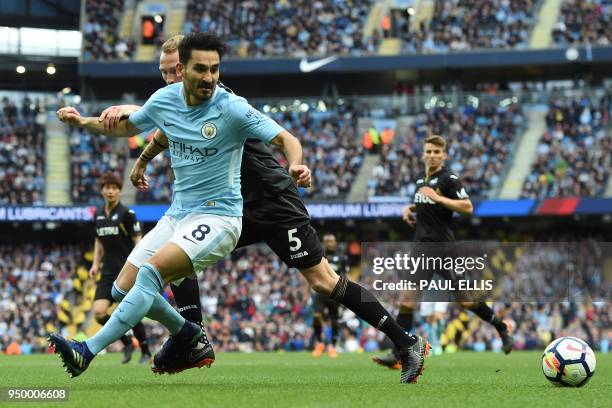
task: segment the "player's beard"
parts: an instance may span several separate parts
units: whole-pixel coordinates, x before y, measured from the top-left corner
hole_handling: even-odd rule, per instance
[[[215,85],[214,83],[209,87],[205,87],[199,86],[198,89],[203,95],[199,97],[204,101],[211,98],[214,92]]]

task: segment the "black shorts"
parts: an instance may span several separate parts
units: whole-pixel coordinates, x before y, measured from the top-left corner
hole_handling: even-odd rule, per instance
[[[115,278],[111,275],[107,275],[103,274],[100,280],[96,284],[96,289],[95,293],[94,300],[107,299],[112,303],[116,302],[115,301],[112,296],[112,289]]]
[[[335,301],[327,297],[317,293],[312,294],[313,306],[313,312],[318,313],[329,318],[329,319],[336,320],[339,318],[339,304]]]
[[[310,224],[310,217],[297,191],[296,187],[292,185],[277,197],[269,197],[244,204],[242,233],[236,248],[240,248],[259,242],[265,242],[279,257],[287,266],[301,269],[305,269],[319,264],[324,254],[320,241],[315,229]]]

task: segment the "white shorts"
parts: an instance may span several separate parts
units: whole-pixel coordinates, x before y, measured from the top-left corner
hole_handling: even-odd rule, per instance
[[[241,234],[242,224],[242,217],[237,217],[192,213],[180,220],[167,216],[163,216],[152,230],[144,236],[130,254],[126,260],[138,268],[154,255],[165,243],[172,242],[179,246],[189,257],[193,264],[194,272],[198,272],[229,254],[235,247]]]
[[[448,305],[448,302],[420,302],[420,316],[431,316],[437,313],[446,313]]]

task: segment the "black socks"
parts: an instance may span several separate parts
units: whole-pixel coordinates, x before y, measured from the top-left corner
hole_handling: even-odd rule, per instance
[[[385,333],[394,343],[401,350],[410,347],[415,343],[415,340],[405,332],[371,293],[361,286],[348,280],[345,276],[340,276],[339,280],[329,297],[342,304],[367,323]]]
[[[182,317],[201,326],[202,320],[201,305],[199,288],[197,279],[185,278],[178,286],[171,284],[170,286],[173,293],[178,310]]]

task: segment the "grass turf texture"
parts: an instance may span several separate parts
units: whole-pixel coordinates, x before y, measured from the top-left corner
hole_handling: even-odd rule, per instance
[[[148,367],[133,361],[128,365],[120,365],[120,354],[99,356],[84,374],[74,379],[67,378],[56,355],[0,356],[0,387],[68,387],[69,402],[10,404],[15,406],[102,407],[198,406],[265,407],[279,406],[398,407],[452,407],[457,406],[480,407],[558,407],[571,405],[581,407],[609,407],[612,400],[612,354],[597,354],[597,368],[594,378],[583,388],[556,387],[546,380],[541,371],[541,354],[536,352],[515,352],[509,356],[492,353],[459,353],[427,358],[425,373],[415,385],[399,385],[399,372],[381,368],[370,362],[371,354],[342,354],[335,361],[325,356],[316,360],[306,353],[267,353],[245,354],[220,353],[212,368],[194,369],[172,376],[155,376]]]

